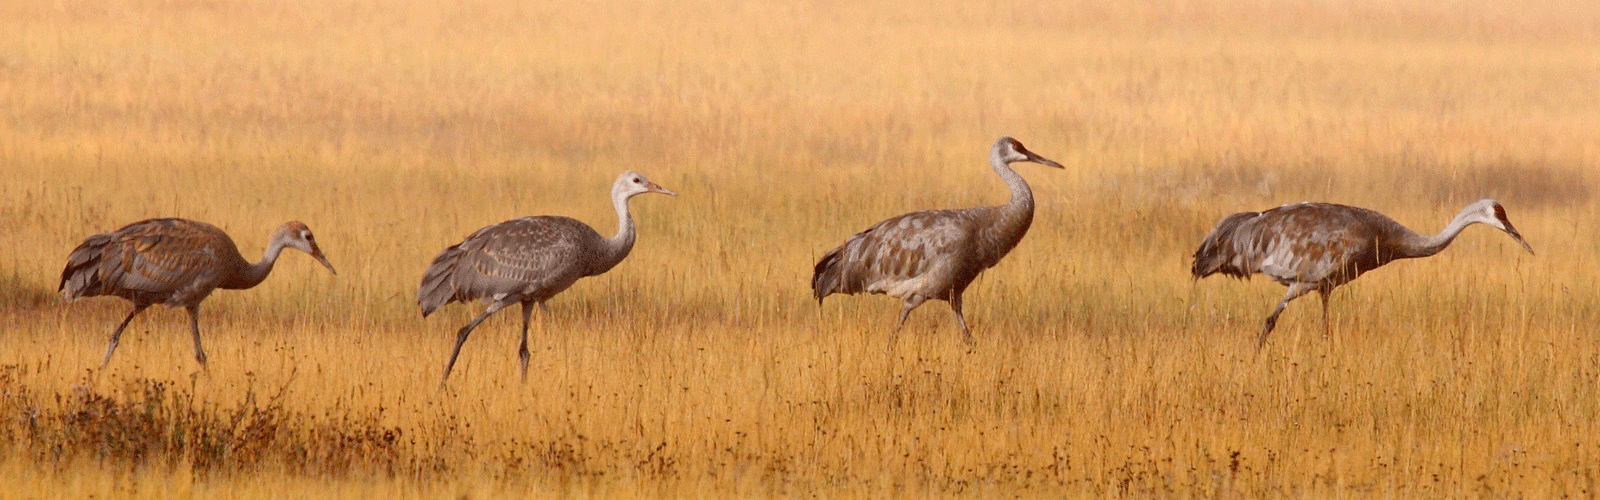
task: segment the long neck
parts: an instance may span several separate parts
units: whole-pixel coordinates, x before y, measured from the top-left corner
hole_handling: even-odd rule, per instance
[[[237,270],[232,278],[221,284],[219,288],[230,289],[245,289],[253,287],[265,280],[272,270],[276,261],[285,245],[278,238],[274,238],[269,244],[261,260],[253,264],[244,265]]]
[[[1438,234],[1430,236],[1412,233],[1409,243],[1401,248],[1400,258],[1411,258],[1431,256],[1443,250],[1468,226],[1477,222],[1469,218],[1469,213],[1465,211],[1461,213]]]
[[[1011,200],[1004,206],[1011,210],[1025,212],[1031,216],[1034,206],[1034,201],[1030,187],[1025,181],[1001,156],[1002,151],[996,147],[991,153],[991,165],[994,170],[1007,185],[1011,193]]]
[[[1006,183],[1011,193],[1011,201],[1002,205],[980,209],[989,212],[985,215],[991,219],[979,229],[981,238],[989,242],[985,246],[996,251],[992,258],[996,261],[1018,243],[1030,228],[1034,213],[1035,205],[1031,190],[1023,178],[1002,159],[998,147],[991,155],[991,164],[994,170]]]
[[[616,235],[605,239],[601,254],[595,261],[602,268],[595,271],[596,274],[608,270],[624,259],[630,253],[635,241],[635,225],[630,213],[628,203],[629,195],[619,192],[613,194],[612,201],[618,217],[618,231]]]

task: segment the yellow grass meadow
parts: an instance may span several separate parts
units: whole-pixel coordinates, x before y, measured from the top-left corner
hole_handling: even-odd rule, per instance
[[[0,3],[0,483],[0,498],[971,497],[1595,497],[1600,477],[1600,107],[1600,3],[1468,0],[842,2],[698,1],[66,0]],[[1537,256],[1492,229],[1472,227],[1440,256],[1389,264],[1335,293],[1327,339],[1314,297],[1293,304],[1258,357],[1253,336],[1283,290],[1268,279],[1190,281],[1187,258],[1214,222],[1227,214],[1313,199],[1375,208],[1419,232],[1436,233],[1464,205],[1487,196],[1501,201]],[[826,251],[875,221],[913,210],[1003,203],[1007,192],[985,164],[990,143],[1011,134],[1067,170],[1019,164],[1039,200],[1032,233],[965,295],[977,345],[966,347],[944,302],[924,304],[892,346],[888,334],[900,302],[883,296],[830,297],[820,308],[809,294],[810,266]],[[634,198],[639,242],[623,264],[558,296],[534,329],[529,380],[517,379],[517,311],[489,319],[467,343],[446,390],[437,383],[455,334],[482,306],[455,304],[423,320],[414,290],[432,255],[480,227],[521,215],[563,214],[615,232],[607,188],[627,168],[682,194]],[[253,261],[278,223],[300,219],[313,229],[339,275],[292,251],[260,287],[215,293],[200,310],[211,368],[198,370],[182,311],[155,307],[133,322],[109,367],[98,367],[108,335],[130,306],[114,297],[63,303],[54,291],[67,255],[81,239],[148,217],[201,219],[226,229]]]

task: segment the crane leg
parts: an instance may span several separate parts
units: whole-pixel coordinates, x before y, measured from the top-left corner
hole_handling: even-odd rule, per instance
[[[519,353],[522,382],[526,383],[527,370],[530,357],[527,340],[530,319],[534,306],[534,302],[522,302],[522,336],[519,348]],[[542,302],[539,302],[540,309],[544,309]]]
[[[889,350],[892,352],[901,329],[910,312],[922,304],[927,299],[919,295],[912,295],[906,299],[904,307],[899,315],[894,328],[890,333],[889,344]]]
[[[962,308],[962,295],[956,294],[949,299],[949,304],[954,313],[962,332],[964,341],[969,347],[974,343],[973,338],[970,333],[970,329],[964,319]]]
[[[135,304],[134,307],[114,331],[110,338],[103,363],[102,368],[108,365],[116,348],[119,343],[121,334],[130,323],[133,318],[144,310],[150,306],[147,304]]]
[[[1277,320],[1280,315],[1291,301],[1316,289],[1313,286],[1301,283],[1295,283],[1290,285],[1284,298],[1271,314],[1267,318],[1263,329],[1258,337],[1258,352],[1263,348],[1266,340],[1269,335],[1275,327]]]
[[[899,316],[895,328],[896,331],[900,330],[908,316],[911,312],[925,302],[926,298],[919,295],[913,295],[906,299],[904,307]]]
[[[185,307],[190,317],[191,329],[193,339],[195,356],[202,368],[206,368],[206,356],[203,350],[198,322],[198,304]]]
[[[448,377],[451,372],[456,361],[462,346],[470,334],[481,322],[494,313],[507,306],[507,303],[499,302],[494,302],[481,314],[468,324],[458,331],[457,339],[446,367],[441,380],[441,386],[447,381]]]
[[[1328,315],[1331,290],[1325,290],[1319,289],[1318,291],[1322,306],[1322,318],[1324,326],[1324,339],[1331,339],[1331,326]]]

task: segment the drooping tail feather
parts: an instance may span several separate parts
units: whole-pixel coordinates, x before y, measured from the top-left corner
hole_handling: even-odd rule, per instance
[[[827,295],[837,292],[845,292],[840,290],[841,264],[840,260],[844,247],[842,246],[832,250],[823,256],[814,267],[814,273],[812,284],[814,295],[820,305]]]
[[[104,254],[104,246],[112,241],[114,235],[108,233],[95,235],[85,239],[69,256],[67,264],[62,273],[58,289],[64,300],[71,300],[83,297],[101,295],[105,287],[99,272]]]
[[[844,244],[830,251],[821,258],[815,266],[812,284],[814,295],[820,305],[826,296],[837,293],[850,295],[864,292],[867,287],[866,274],[862,267],[868,264],[850,256],[859,254],[859,235],[853,237]]]
[[[417,293],[417,301],[424,318],[450,302],[462,299],[457,295],[458,288],[455,284],[455,270],[461,254],[461,245],[457,244],[443,250],[435,257],[429,267],[425,272]]]
[[[1256,212],[1245,212],[1231,215],[1221,220],[1202,242],[1194,254],[1194,259],[1191,270],[1194,279],[1198,279],[1219,273],[1247,280],[1254,271],[1251,264],[1254,260],[1242,254],[1248,251],[1250,235],[1247,226],[1262,213]]]

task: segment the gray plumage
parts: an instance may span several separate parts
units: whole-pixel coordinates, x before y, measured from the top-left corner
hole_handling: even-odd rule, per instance
[[[1026,161],[1059,168],[1063,165],[1034,154],[1015,139],[1002,136],[993,146],[990,156],[991,167],[1009,187],[1012,199],[1004,205],[954,210],[933,210],[910,213],[883,221],[851,237],[840,246],[826,253],[814,267],[812,288],[819,305],[827,295],[865,293],[884,294],[905,300],[895,328],[900,329],[911,311],[927,300],[946,300],[953,311],[967,343],[973,340],[962,313],[962,293],[980,273],[996,264],[1019,243],[1031,225],[1035,203],[1029,185],[1008,164]]]
[[[206,362],[198,326],[198,305],[216,289],[248,289],[262,282],[271,271],[282,249],[293,248],[306,252],[334,273],[308,227],[299,221],[286,222],[273,233],[261,262],[251,263],[246,261],[231,238],[219,228],[202,222],[173,218],[137,221],[116,231],[87,237],[70,255],[57,289],[66,300],[105,295],[120,297],[133,302],[133,309],[111,335],[102,366],[108,364],[123,332],[133,318],[151,305],[164,304],[170,307],[185,307],[189,313],[196,360],[203,366]]]
[[[1420,235],[1373,210],[1328,203],[1303,203],[1278,207],[1264,211],[1233,214],[1221,220],[1200,245],[1194,255],[1192,274],[1196,280],[1218,273],[1247,280],[1254,273],[1261,273],[1288,287],[1285,297],[1268,317],[1258,337],[1258,349],[1262,346],[1289,302],[1312,291],[1318,292],[1322,302],[1324,324],[1326,328],[1328,299],[1334,288],[1349,282],[1364,273],[1394,260],[1429,256],[1444,250],[1466,226],[1481,223],[1506,232],[1532,255],[1533,250],[1510,223],[1502,206],[1492,199],[1483,199],[1468,205],[1437,235]]]
[[[636,172],[627,171],[614,181],[610,196],[619,219],[619,232],[611,238],[604,238],[588,225],[570,218],[557,216],[538,216],[518,218],[483,228],[438,254],[425,272],[417,293],[417,300],[424,318],[448,303],[483,299],[489,304],[485,311],[458,331],[457,340],[442,378],[447,380],[462,346],[472,330],[490,315],[510,305],[520,303],[523,307],[522,341],[519,348],[522,376],[526,377],[528,360],[527,335],[532,308],[546,309],[545,302],[574,284],[580,278],[602,274],[620,263],[630,252],[635,240],[635,227],[627,204],[633,195],[648,193],[677,194],[648,180]]]

